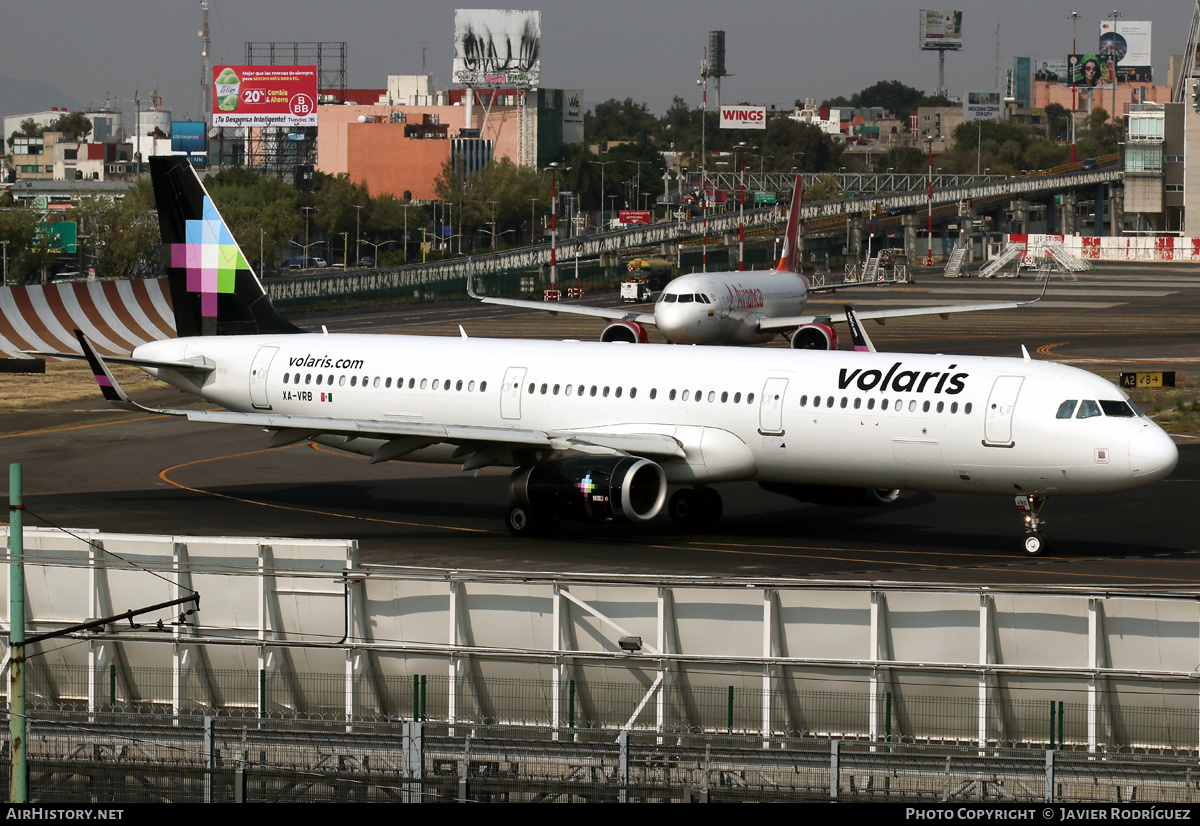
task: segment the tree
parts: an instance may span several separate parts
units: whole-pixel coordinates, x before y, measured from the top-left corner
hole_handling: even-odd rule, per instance
[[[50,124],[48,131],[60,132],[72,135],[76,140],[83,141],[92,132],[92,122],[82,110],[62,115]]]
[[[146,180],[128,190],[123,198],[115,198],[105,195],[83,195],[77,205],[67,212],[68,219],[77,221],[83,252],[95,260],[98,275],[108,278],[125,278],[157,270],[162,262],[161,239],[157,217],[152,210],[153,193],[150,181]]]
[[[593,142],[602,143],[613,141],[631,141],[641,143],[648,143],[659,138],[661,128],[659,120],[649,112],[647,104],[633,101],[630,97],[622,101],[612,99],[596,105],[594,112],[585,113],[585,132]]]
[[[11,150],[17,137],[39,137],[45,132],[45,127],[39,125],[31,118],[27,118],[22,121],[18,130],[14,130],[7,140],[8,145]]]
[[[1052,103],[1045,106],[1045,112],[1047,124],[1047,137],[1053,140],[1061,142],[1070,141],[1072,113],[1060,104]]]
[[[895,80],[882,80],[854,94],[848,100],[842,96],[823,102],[821,106],[850,107],[881,107],[893,113],[899,118],[904,119],[919,106],[934,105],[948,105],[948,103],[938,103],[945,98],[927,98],[924,91],[913,88]]]

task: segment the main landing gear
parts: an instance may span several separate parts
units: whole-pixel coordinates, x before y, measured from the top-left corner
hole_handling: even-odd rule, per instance
[[[1022,496],[1015,496],[1016,507],[1024,514],[1026,534],[1023,543],[1023,548],[1026,555],[1032,557],[1037,557],[1048,553],[1052,546],[1051,538],[1040,529],[1042,524],[1039,512],[1046,502],[1046,497],[1036,495]]]
[[[723,511],[723,504],[720,494],[710,487],[703,486],[690,489],[685,488],[677,491],[672,495],[668,503],[668,513],[673,522],[679,527],[687,529],[698,529],[711,527],[719,521]]]
[[[515,504],[510,506],[506,514],[506,526],[511,534],[518,537],[529,537],[548,536],[558,531],[560,520],[538,509]]]

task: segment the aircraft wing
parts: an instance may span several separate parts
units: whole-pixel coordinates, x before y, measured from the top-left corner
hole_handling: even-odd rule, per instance
[[[1039,297],[1025,301],[936,306],[864,311],[855,310],[854,315],[860,320],[870,319],[883,324],[890,318],[936,315],[946,318],[953,314],[981,311],[1011,309],[1036,303],[1044,296],[1049,283],[1048,278]],[[782,317],[764,318],[759,321],[759,329],[763,331],[785,330],[816,322],[837,323],[847,321],[847,313],[840,313]]]
[[[632,321],[646,325],[654,325],[654,314],[640,313],[618,308],[607,308],[570,304],[557,304],[550,302],[478,296],[474,295],[481,303],[526,308],[554,314],[563,313],[603,318],[615,321]]]
[[[486,304],[490,304],[536,310],[553,314],[563,313],[603,318],[615,321],[632,321],[641,324],[655,325],[654,314],[638,313],[623,309],[594,307],[582,305],[565,305],[527,300],[480,296],[473,289],[473,270],[469,261],[467,284],[467,291],[469,296]]]
[[[463,469],[471,469],[496,463],[507,464],[512,462],[496,460],[522,448],[536,448],[565,453],[638,455],[643,457],[682,458],[686,454],[677,439],[664,434],[620,434],[577,431],[543,431],[534,429],[482,427],[423,422],[409,422],[282,415],[263,412],[181,410],[176,412],[190,421],[257,426],[276,431],[268,446],[280,446],[321,436],[380,439],[385,443],[372,458],[372,462],[398,458],[409,452],[435,444],[454,444],[463,456],[484,456]]]

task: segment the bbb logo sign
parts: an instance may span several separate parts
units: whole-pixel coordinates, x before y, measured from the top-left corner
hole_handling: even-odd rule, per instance
[[[315,110],[315,104],[312,98],[306,94],[301,93],[292,97],[289,103],[289,107],[291,114],[300,117],[306,117],[312,114]]]

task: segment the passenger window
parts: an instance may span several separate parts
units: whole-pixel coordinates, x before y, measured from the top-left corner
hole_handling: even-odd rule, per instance
[[[875,407],[875,400],[873,397],[868,399],[867,406],[867,410],[873,410]]]
[[[685,389],[682,394],[682,401],[690,401],[690,391]]]
[[[374,388],[378,388],[380,384],[380,379],[379,377],[375,377],[372,384]]]
[[[318,386],[322,385],[323,381],[323,376],[319,374],[317,374],[316,379],[316,383]]]
[[[657,395],[657,390],[656,388],[652,388],[649,394],[649,396],[651,400],[655,400]]]
[[[969,415],[972,411],[972,403],[969,402],[964,405],[964,414]]]
[[[350,379],[350,386],[354,388],[357,384],[357,376],[351,376]]]
[[[1097,402],[1090,400],[1083,400],[1080,404],[1076,418],[1081,419],[1102,416],[1100,407]]]
[[[285,384],[289,384],[289,380],[290,374],[284,373],[282,378],[282,382]]]
[[[1058,409],[1056,416],[1057,419],[1070,419],[1073,415],[1077,404],[1077,400],[1068,400],[1061,403]]]
[[[754,400],[754,395],[755,394],[751,393],[747,395],[747,403],[749,404],[753,404]]]
[[[462,380],[457,380],[456,385],[456,390],[461,391],[462,389],[463,384]]]
[[[486,381],[482,381],[480,384],[480,392],[485,392],[486,390],[487,385]],[[411,379],[410,381],[410,387],[411,385]]]
[[[305,377],[305,383],[306,385],[311,383],[312,379],[312,378],[311,374],[306,374]]]
[[[862,401],[860,397],[856,397],[854,401],[854,409],[860,409]]]
[[[740,403],[741,401],[741,394],[742,393],[738,392],[734,394],[734,402],[736,403]]]

